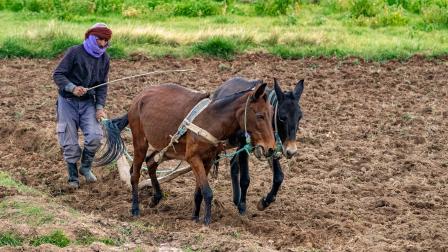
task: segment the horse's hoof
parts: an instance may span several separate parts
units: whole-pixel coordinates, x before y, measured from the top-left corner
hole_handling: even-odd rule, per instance
[[[199,216],[192,216],[192,220],[197,223],[199,222]]]
[[[149,208],[155,208],[158,204],[160,202],[154,202],[154,200],[151,200],[150,204],[149,202]]]
[[[140,210],[138,209],[133,209],[132,208],[131,213],[133,217],[138,217],[140,214]]]
[[[238,210],[240,215],[245,215],[246,213],[246,204],[244,203],[240,203],[238,206]]]
[[[209,224],[210,226],[211,221],[211,217],[209,217],[205,216],[204,219],[204,225],[208,226]]]
[[[265,197],[262,197],[260,201],[259,201],[257,205],[257,209],[260,211],[264,211],[269,205],[266,201]]]
[[[149,207],[152,208],[156,207],[160,202],[163,197],[161,194],[159,195],[152,196],[154,197],[152,198],[150,204],[149,202]]]
[[[68,182],[68,185],[69,189],[74,190],[80,189],[79,188],[79,182],[77,181],[70,181],[72,182]]]

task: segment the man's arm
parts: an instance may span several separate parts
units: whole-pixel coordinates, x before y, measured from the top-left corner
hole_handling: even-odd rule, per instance
[[[72,49],[69,49],[53,73],[53,79],[58,88],[64,90],[68,92],[73,92],[73,89],[77,86],[74,84],[66,77],[68,73],[72,70],[74,58],[74,53]]]

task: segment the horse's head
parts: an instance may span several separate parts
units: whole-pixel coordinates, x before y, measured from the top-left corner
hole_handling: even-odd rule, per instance
[[[265,93],[266,83],[260,83],[255,86],[253,91],[244,96],[246,101],[242,108],[237,113],[239,121],[240,127],[247,130],[251,138],[252,143],[255,147],[254,153],[257,158],[261,158],[263,155],[267,157],[273,154],[275,146],[275,140],[273,132],[272,123],[273,110],[271,106],[267,101],[267,97]]]
[[[299,104],[300,98],[304,88],[304,80],[300,80],[296,85],[293,91],[285,92],[282,91],[278,82],[275,78],[274,80],[274,87],[275,91],[278,101],[278,105],[277,118],[276,118],[279,136],[282,141],[283,145],[283,153],[288,159],[292,157],[297,153],[296,138],[297,131],[299,127],[299,123],[303,115]]]

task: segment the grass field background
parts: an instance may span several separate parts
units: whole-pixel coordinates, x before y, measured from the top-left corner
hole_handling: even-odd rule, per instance
[[[195,1],[157,0],[147,1],[101,0],[61,1],[57,0],[0,0],[0,58],[21,57],[52,58],[62,53],[69,47],[82,42],[84,33],[94,22],[106,22],[112,29],[114,34],[109,51],[113,58],[127,58],[136,53],[153,57],[171,55],[178,57],[189,57],[197,55],[207,55],[229,59],[238,53],[257,52],[271,53],[286,58],[297,58],[315,56],[342,57],[355,56],[370,60],[404,59],[416,54],[424,55],[430,57],[448,55],[448,0],[332,0],[310,1],[277,0],[255,1],[219,1],[205,0]]]

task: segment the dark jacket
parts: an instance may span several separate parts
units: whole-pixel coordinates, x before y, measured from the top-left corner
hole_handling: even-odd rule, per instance
[[[53,73],[53,77],[54,81],[58,87],[58,91],[60,95],[66,98],[71,98],[76,97],[71,91],[73,85],[87,87],[85,88],[93,87],[108,81],[108,76],[110,61],[109,54],[105,53],[99,58],[95,58],[87,53],[82,44],[80,45],[74,46],[68,49],[65,55]],[[107,84],[98,88],[89,91],[83,96],[79,98],[82,99],[94,98],[97,109],[105,106],[107,94]]]

